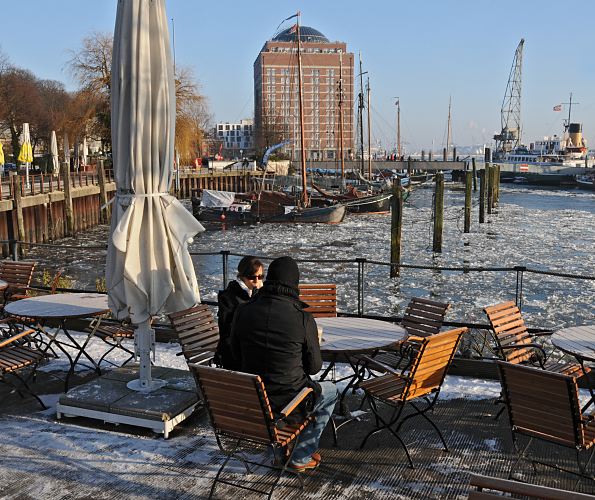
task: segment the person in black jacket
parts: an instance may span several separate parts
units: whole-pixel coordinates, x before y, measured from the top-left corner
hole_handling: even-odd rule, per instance
[[[227,369],[234,370],[239,368],[231,353],[230,342],[231,325],[237,306],[248,301],[258,289],[262,287],[264,275],[263,265],[261,261],[255,257],[251,256],[245,256],[240,261],[238,265],[237,279],[230,282],[225,290],[219,292],[218,297],[218,322],[220,337],[215,356],[215,364]]]
[[[292,257],[281,257],[270,263],[264,285],[253,300],[238,306],[231,330],[231,343],[232,351],[241,371],[260,375],[264,382],[273,412],[278,414],[304,387],[313,387],[316,396],[313,411],[315,422],[307,427],[300,435],[294,450],[290,467],[298,471],[316,468],[320,462],[320,455],[316,453],[321,435],[331,415],[338,396],[336,386],[331,382],[315,382],[310,376],[318,373],[322,366],[322,361],[316,324],[312,314],[303,310],[307,305],[299,300],[299,269]]]

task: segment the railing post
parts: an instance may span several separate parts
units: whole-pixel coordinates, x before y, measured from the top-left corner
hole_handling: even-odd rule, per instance
[[[363,316],[364,312],[364,286],[365,270],[365,266],[366,258],[357,258],[356,261],[358,265],[358,315],[359,317]]]
[[[223,278],[223,288],[221,289],[225,290],[227,285],[228,280],[228,276],[229,256],[230,252],[226,250],[223,250],[220,252],[222,256]]]
[[[515,266],[516,276],[516,283],[515,302],[520,311],[522,309],[523,293],[523,281],[524,271],[526,271],[526,266]]]

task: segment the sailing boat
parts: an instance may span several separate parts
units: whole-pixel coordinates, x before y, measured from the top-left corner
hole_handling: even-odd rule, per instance
[[[293,17],[297,17],[297,24],[290,30],[295,33],[297,45],[299,113],[300,117],[300,138],[302,189],[299,202],[292,196],[282,192],[265,190],[261,188],[255,191],[232,197],[227,193],[220,195],[211,191],[206,192],[208,200],[219,199],[224,206],[205,206],[204,195],[199,199],[193,199],[193,214],[202,221],[248,224],[266,222],[283,223],[287,222],[306,223],[320,223],[335,224],[343,221],[346,211],[345,205],[338,203],[333,205],[318,207],[312,207],[307,190],[307,176],[305,150],[303,115],[302,70],[299,12]],[[263,158],[263,167],[266,174],[266,163],[271,151],[286,144],[282,143],[268,149]]]
[[[374,192],[371,194],[367,191],[363,192],[358,190],[353,186],[349,186],[345,188],[345,176],[343,147],[342,94],[342,65],[340,58],[339,101],[340,150],[341,166],[341,184],[344,188],[344,192],[340,194],[332,194],[325,191],[318,186],[312,183],[312,187],[322,195],[324,199],[344,203],[348,212],[353,213],[387,213],[390,209],[390,200],[393,194],[389,192]],[[369,78],[367,83],[368,135],[368,180],[361,175],[364,170],[363,112],[364,105],[362,61],[360,56],[360,77],[359,114],[358,121],[360,129],[360,140],[361,168],[360,177],[364,183],[371,187],[371,154],[370,145],[371,141],[370,132],[370,91]]]

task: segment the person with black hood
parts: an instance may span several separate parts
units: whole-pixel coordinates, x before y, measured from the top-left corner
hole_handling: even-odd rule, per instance
[[[237,279],[229,282],[227,288],[218,294],[218,322],[220,337],[215,356],[215,364],[226,369],[234,370],[239,368],[233,357],[231,352],[230,341],[231,327],[233,318],[238,305],[249,301],[258,289],[263,286],[264,271],[262,262],[257,258],[253,256],[245,256],[240,261],[238,265]]]
[[[296,262],[290,257],[280,257],[270,263],[264,285],[253,300],[238,306],[231,329],[231,342],[232,352],[242,372],[260,375],[264,382],[272,409],[277,415],[304,387],[312,387],[316,396],[312,413],[316,420],[302,432],[295,447],[289,467],[298,472],[316,468],[322,460],[317,452],[320,437],[330,418],[338,396],[335,384],[331,382],[316,382],[310,378],[321,370],[322,363],[316,323],[311,313],[304,311],[306,304],[299,300],[299,270]]]

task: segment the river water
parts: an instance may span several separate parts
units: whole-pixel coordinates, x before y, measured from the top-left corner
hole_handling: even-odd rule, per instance
[[[416,188],[406,204],[404,212],[402,263],[446,267],[507,267],[518,266],[590,276],[595,276],[595,193],[577,190],[559,190],[502,184],[499,206],[483,225],[478,224],[477,193],[474,193],[471,234],[463,234],[464,191],[454,185],[447,187],[443,252],[439,254],[432,253],[432,189]],[[390,215],[372,214],[368,215],[349,215],[339,226],[320,225],[266,224],[206,231],[196,237],[190,248],[193,252],[216,252],[228,250],[234,253],[274,257],[288,254],[298,259],[353,260],[360,257],[383,262],[390,261]],[[389,267],[366,263],[364,311],[369,314],[401,315],[411,295],[451,302],[452,308],[446,319],[485,323],[484,306],[515,298],[516,272],[473,272],[403,269],[399,278],[389,278]],[[525,272],[523,284],[523,311],[531,326],[549,328],[595,322],[595,281],[554,277]],[[29,257],[38,260],[38,270],[47,269],[51,273],[61,267],[77,288],[93,288],[104,275],[106,251],[70,249],[59,245],[53,249],[33,248]],[[353,262],[305,263],[300,264],[304,281],[338,283],[339,311],[357,312],[357,265]],[[222,258],[217,256],[194,256],[202,298],[213,301],[222,285]],[[62,245],[105,245],[108,231],[107,226],[101,226],[73,239],[61,240]],[[230,270],[234,271],[240,257],[230,257]]]

